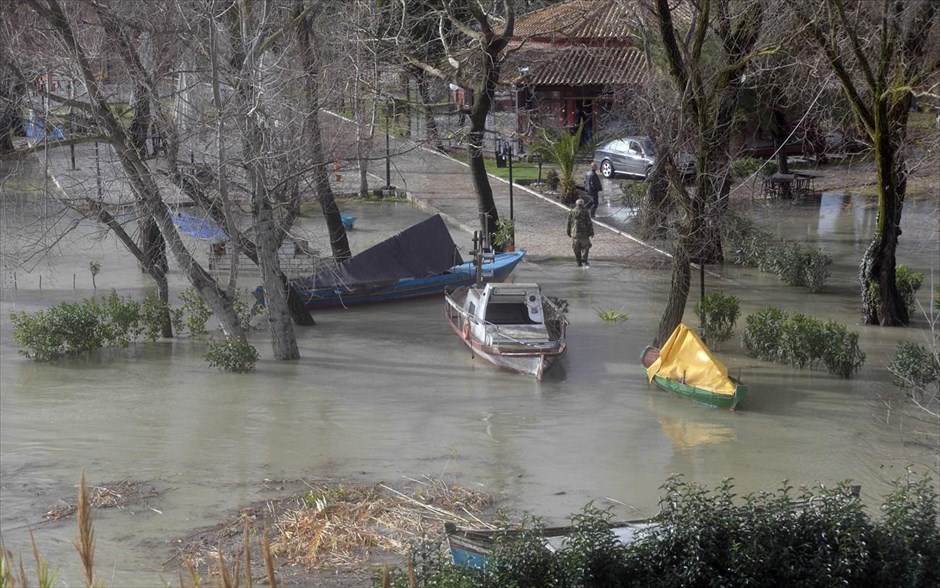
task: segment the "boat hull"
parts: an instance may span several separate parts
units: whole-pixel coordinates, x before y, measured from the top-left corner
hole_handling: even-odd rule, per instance
[[[733,410],[746,399],[747,387],[731,377],[735,384],[735,390],[733,395],[725,394],[718,394],[709,390],[692,386],[676,380],[659,376],[653,376],[652,381],[657,387],[676,396],[689,400],[697,404],[711,408],[717,408]],[[643,366],[648,368],[651,363],[651,358],[658,356],[658,349],[648,345],[642,355]]]
[[[400,280],[396,283],[361,291],[350,291],[334,289],[299,290],[298,293],[304,301],[305,307],[309,310],[338,308],[440,295],[446,290],[474,284],[476,276],[472,262],[467,262],[453,267],[445,273],[419,278],[408,278]],[[500,282],[507,280],[526,252],[521,250],[516,252],[497,254],[493,262],[484,264],[483,271],[487,281]]]
[[[500,368],[522,374],[532,376],[541,381],[545,372],[566,352],[566,344],[564,340],[564,327],[562,327],[562,335],[559,339],[540,342],[526,342],[495,344],[488,344],[476,337],[469,326],[475,319],[470,318],[463,306],[467,288],[460,288],[454,291],[445,290],[445,315],[451,328],[474,353]]]
[[[555,552],[565,548],[567,539],[577,530],[573,527],[550,527],[537,530],[525,531],[516,529],[482,530],[461,529],[452,524],[445,524],[449,551],[454,564],[473,568],[482,569],[489,564],[492,552],[498,542],[509,542],[521,540],[526,533],[537,538],[547,550]],[[618,543],[625,545],[635,542],[644,533],[653,531],[659,524],[650,520],[610,523],[610,529]]]

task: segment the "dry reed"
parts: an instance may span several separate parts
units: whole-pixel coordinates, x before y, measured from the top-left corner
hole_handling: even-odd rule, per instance
[[[426,478],[422,481],[412,480],[417,486],[409,495],[382,484],[347,488],[314,487],[302,505],[281,515],[276,522],[277,534],[272,546],[272,553],[283,557],[290,563],[298,563],[309,569],[345,566],[354,569],[367,562],[376,550],[403,555],[412,540],[441,534],[444,522],[476,523],[481,519],[473,513],[490,507],[494,501],[487,494],[448,484],[442,480]]]

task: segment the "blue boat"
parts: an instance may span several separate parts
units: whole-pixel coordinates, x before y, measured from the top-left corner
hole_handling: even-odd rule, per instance
[[[525,530],[514,528],[466,529],[451,523],[445,523],[445,531],[449,550],[454,564],[470,568],[483,569],[490,565],[493,552],[499,543],[505,544],[520,541],[527,535],[538,540],[545,549],[552,553],[565,549],[568,543],[568,538],[576,532],[573,526],[553,527]],[[653,519],[610,523],[610,530],[613,540],[622,545],[631,544],[656,531],[660,524]]]
[[[473,284],[477,281],[477,267],[473,261],[463,261],[442,218],[436,215],[413,226],[333,267],[328,267],[311,276],[290,281],[291,288],[300,295],[307,309],[346,308],[352,306],[438,295],[442,295],[445,290]],[[524,249],[508,253],[496,253],[482,266],[483,280],[491,282],[501,282],[507,279],[524,256]],[[263,289],[259,285],[254,295],[263,303]]]

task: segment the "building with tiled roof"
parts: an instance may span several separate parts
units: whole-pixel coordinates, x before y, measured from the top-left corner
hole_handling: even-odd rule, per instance
[[[611,107],[612,91],[644,83],[648,75],[646,57],[634,44],[633,29],[637,19],[631,2],[606,0],[563,0],[558,3],[517,17],[514,30],[514,38],[501,71],[501,84],[510,89],[511,105],[517,112],[517,131],[522,135],[527,135],[533,126],[575,128],[583,121],[585,130],[582,138],[587,143],[603,123],[604,115]]]

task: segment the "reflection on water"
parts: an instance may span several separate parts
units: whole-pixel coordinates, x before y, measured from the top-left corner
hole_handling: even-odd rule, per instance
[[[673,420],[664,416],[659,418],[660,425],[675,447],[680,450],[707,444],[717,444],[736,441],[735,433],[732,428],[718,424],[698,422],[690,420]]]
[[[718,355],[750,388],[748,403],[737,413],[702,408],[648,387],[638,358],[657,327],[669,280],[665,273],[598,263],[582,272],[564,262],[522,263],[515,279],[539,282],[547,293],[570,301],[569,353],[541,382],[501,371],[471,355],[445,324],[442,301],[433,299],[317,314],[318,326],[299,331],[300,361],[274,363],[264,330],[251,335],[263,357],[254,375],[220,374],[203,362],[204,342],[184,340],[143,345],[45,364],[24,360],[10,336],[9,314],[93,295],[86,268],[90,250],[102,263],[98,290],[115,287],[139,297],[150,285],[110,237],[95,241],[95,227],[73,234],[33,273],[19,268],[17,289],[4,282],[0,300],[0,522],[4,543],[18,553],[30,552],[26,524],[33,525],[39,547],[68,581],[81,577],[71,543],[74,522],[41,523],[40,515],[63,500],[72,500],[82,468],[92,485],[121,480],[150,480],[167,492],[134,509],[96,512],[97,563],[114,576],[109,585],[151,585],[163,560],[165,542],[212,524],[250,502],[277,494],[264,479],[335,477],[350,481],[398,481],[403,477],[446,476],[504,497],[509,508],[533,512],[557,523],[592,500],[624,519],[655,513],[661,484],[673,472],[708,486],[732,476],[741,492],[775,488],[786,478],[796,485],[854,479],[867,502],[875,503],[909,464],[922,468],[926,456],[883,427],[876,391],[890,385],[885,368],[896,341],[919,337],[917,330],[858,327],[853,291],[857,246],[872,223],[864,205],[824,197],[816,206],[789,207],[782,213],[756,203],[753,212],[781,235],[801,235],[832,248],[839,269],[832,287],[816,297],[748,268],[722,268],[707,277],[707,287],[732,292],[741,299],[743,316],[770,302],[793,313],[799,309],[847,323],[858,330],[869,360],[855,379],[842,381],[823,372],[800,371],[744,357],[737,342],[729,342]],[[359,219],[351,236],[357,249],[427,217],[409,205],[379,206],[361,204],[345,210]],[[898,259],[914,268],[937,271],[937,252],[928,248],[929,222],[919,229],[907,226]],[[8,230],[20,215],[3,215],[1,239],[25,250],[24,233]],[[625,324],[606,324],[595,315],[598,308],[623,308],[631,317]],[[911,219],[937,213],[914,204],[904,212]],[[312,218],[303,229],[316,239],[324,229]],[[185,286],[178,272],[171,273],[173,292]],[[455,233],[458,243],[469,245],[469,236]],[[44,272],[43,291],[38,290],[37,272]]]

